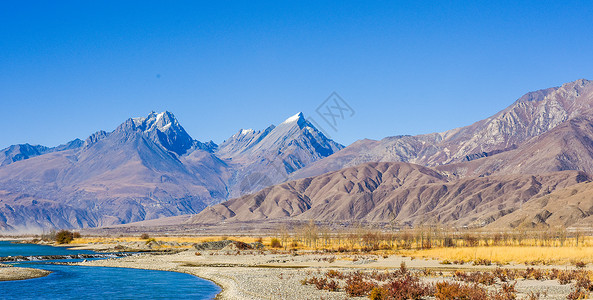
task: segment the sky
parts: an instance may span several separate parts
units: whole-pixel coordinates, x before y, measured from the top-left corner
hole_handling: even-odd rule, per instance
[[[84,139],[98,130],[111,131],[128,118],[148,115],[152,111],[171,111],[194,139],[219,143],[243,128],[265,129],[299,112],[312,119],[334,140],[346,145],[363,138],[380,139],[388,136],[437,132],[471,124],[503,109],[527,92],[559,85],[582,78],[593,79],[593,2],[582,1],[269,1],[2,1],[0,12],[0,149],[19,142],[55,146],[77,138]],[[340,105],[349,108],[331,127],[317,111],[325,112],[337,93]]]

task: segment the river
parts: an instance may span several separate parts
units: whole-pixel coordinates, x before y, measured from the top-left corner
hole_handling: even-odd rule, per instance
[[[220,288],[212,282],[187,274],[172,272],[135,269],[57,265],[42,261],[28,262],[10,263],[16,266],[36,268],[48,270],[53,273],[45,277],[18,281],[10,281],[0,282],[0,299],[212,299],[220,292]],[[92,251],[69,250],[61,247],[56,247],[26,244],[12,244],[6,241],[0,241],[0,256],[11,256],[72,255],[81,253],[92,254]]]

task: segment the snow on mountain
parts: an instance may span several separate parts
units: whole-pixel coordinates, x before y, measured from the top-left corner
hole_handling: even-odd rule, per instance
[[[0,167],[0,225],[3,230],[17,230],[105,226],[199,212],[207,206],[227,200],[236,186],[248,186],[245,191],[270,185],[285,177],[286,172],[300,167],[336,151],[342,146],[326,138],[312,127],[300,114],[290,122],[285,122],[277,127],[271,126],[264,131],[240,130],[219,147],[211,141],[205,143],[192,139],[172,113],[166,111],[159,113],[151,112],[148,116],[128,119],[111,132],[99,131],[89,136],[85,141],[77,140],[55,148],[39,146],[19,145],[3,150],[3,158],[10,161],[23,160],[17,164],[11,164]],[[257,180],[256,186],[243,180],[247,177],[258,178],[258,174],[268,174],[273,180]]]
[[[309,122],[305,118],[303,114],[299,112],[285,120],[277,126],[272,125],[262,131],[246,130],[241,130],[221,144],[215,154],[221,158],[227,160],[239,170],[230,183],[230,196],[237,196],[260,189],[273,184],[285,181],[292,172],[339,151],[343,146],[326,137]]]

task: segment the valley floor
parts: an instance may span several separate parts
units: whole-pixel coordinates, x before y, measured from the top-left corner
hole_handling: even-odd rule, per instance
[[[410,270],[424,271],[427,275],[420,278],[424,282],[454,281],[453,274],[456,270],[473,271],[493,271],[497,266],[475,266],[470,264],[456,265],[443,265],[438,260],[426,259],[415,259],[393,255],[388,256],[367,254],[342,254],[314,252],[301,252],[297,255],[272,251],[205,251],[187,250],[173,254],[162,254],[148,253],[122,258],[82,262],[78,265],[135,268],[161,270],[187,273],[213,281],[224,289],[216,299],[342,299],[350,297],[342,290],[335,292],[315,289],[314,285],[303,285],[302,281],[315,276],[320,277],[328,271],[351,272],[359,270],[365,272],[390,270],[394,271],[400,268],[403,261]],[[540,294],[539,299],[565,299],[574,287],[574,283],[562,284],[555,280],[516,279],[516,287],[518,299],[527,299],[530,294]],[[505,265],[506,269],[527,269],[526,265]],[[555,268],[565,270],[571,266],[541,266],[546,269]]]

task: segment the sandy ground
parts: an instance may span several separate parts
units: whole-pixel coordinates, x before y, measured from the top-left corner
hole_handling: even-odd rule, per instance
[[[15,267],[4,265],[0,265],[0,281],[19,280],[29,279],[41,277],[49,275],[51,272],[49,271],[30,268]]]
[[[297,256],[289,254],[275,254],[246,251],[240,253],[224,251],[203,251],[197,256],[195,250],[189,250],[180,253],[163,255],[144,254],[121,258],[83,262],[79,265],[135,268],[173,271],[187,273],[213,281],[224,289],[216,299],[344,299],[349,297],[345,292],[320,291],[310,285],[302,285],[301,280],[315,275],[318,276],[330,269],[345,271],[363,270],[364,271],[397,269],[403,261],[412,270],[423,270],[427,268],[435,271],[435,275],[421,279],[433,282],[438,281],[451,280],[451,271],[458,269],[477,270],[494,269],[496,266],[442,265],[436,260],[421,260],[395,256],[388,257],[347,255],[339,256],[331,254],[301,254]],[[566,299],[566,295],[571,291],[572,285],[561,285],[556,281],[521,280],[517,281],[516,288],[519,293],[518,299],[523,299],[531,292],[540,292],[543,296],[539,299]],[[560,269],[565,269],[565,266],[555,266]],[[526,268],[518,265],[509,267]]]

